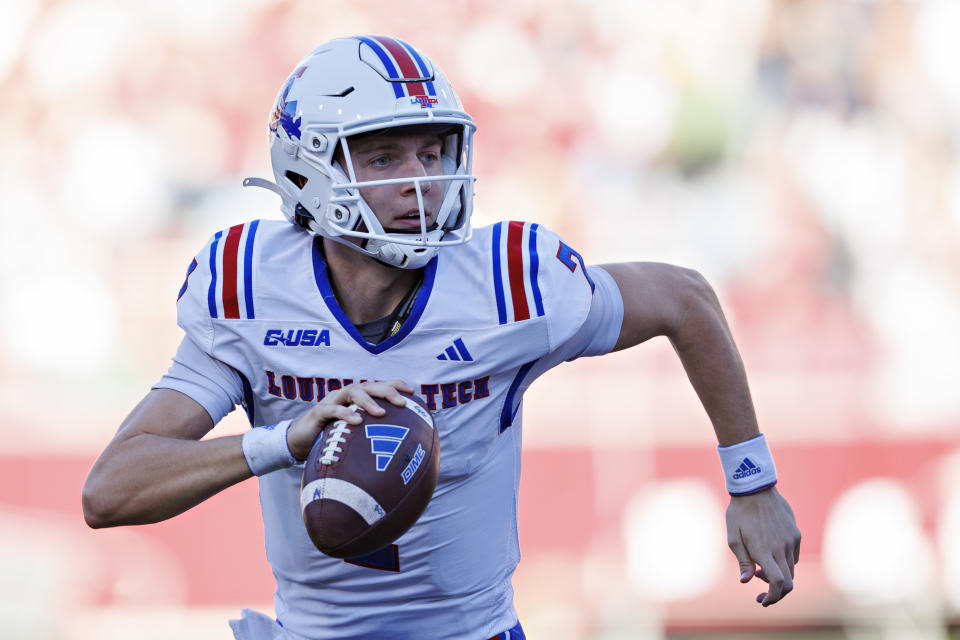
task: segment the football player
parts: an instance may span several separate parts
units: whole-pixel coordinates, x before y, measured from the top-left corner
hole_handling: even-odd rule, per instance
[[[727,516],[728,542],[739,562],[742,582],[757,576],[769,585],[757,599],[766,607],[790,593],[801,540],[790,507],[777,491],[773,459],[758,428],[744,370],[715,294],[699,273],[676,266],[641,262],[591,266],[556,234],[534,223],[502,222],[475,230],[471,226],[474,125],[439,67],[411,45],[395,38],[362,36],[338,39],[316,48],[297,65],[280,90],[269,120],[269,145],[275,181],[245,180],[278,193],[287,221],[259,220],[218,231],[192,260],[178,300],[178,322],[186,333],[169,371],[130,413],[91,470],[82,493],[85,519],[92,528],[152,522],[175,516],[230,485],[258,475],[268,557],[277,581],[274,619],[249,611],[230,623],[237,638],[522,638],[510,580],[519,559],[517,519],[523,393],[538,376],[563,361],[628,348],[662,334],[670,339],[714,426],[730,500]],[[440,436],[440,478],[432,500],[420,520],[383,553],[345,560],[324,556],[311,543],[302,520],[299,488],[303,462],[320,431],[334,420],[360,421],[348,404],[380,414],[373,397],[402,404],[400,391],[419,394],[433,412]],[[244,435],[199,440],[237,404],[243,404],[252,425]]]

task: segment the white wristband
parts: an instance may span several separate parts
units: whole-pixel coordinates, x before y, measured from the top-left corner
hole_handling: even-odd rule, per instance
[[[250,470],[258,477],[276,470],[290,467],[297,462],[290,451],[287,441],[287,432],[293,420],[285,420],[273,425],[252,428],[242,436],[242,449]]]
[[[740,496],[752,494],[774,486],[777,482],[776,471],[773,459],[763,433],[753,438],[727,447],[717,446],[725,478],[727,490],[733,496]]]

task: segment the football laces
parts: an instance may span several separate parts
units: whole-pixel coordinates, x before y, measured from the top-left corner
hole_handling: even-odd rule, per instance
[[[336,454],[344,452],[340,445],[346,442],[345,436],[351,433],[347,422],[343,420],[338,420],[333,426],[327,437],[321,456],[318,459],[318,463],[325,465],[329,465],[340,461],[340,457]],[[350,408],[357,412],[358,407],[354,405],[348,408]]]

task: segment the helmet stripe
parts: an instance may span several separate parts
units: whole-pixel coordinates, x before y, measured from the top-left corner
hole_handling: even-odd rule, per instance
[[[405,79],[417,79],[423,76],[418,70],[412,56],[395,40],[391,38],[383,36],[377,36],[373,38],[385,47],[396,61]],[[407,94],[411,96],[424,95],[425,91],[422,82],[416,82],[412,83],[405,83],[407,90]]]
[[[371,48],[383,64],[388,74],[392,79],[399,75],[393,63],[387,53],[379,43],[369,37],[363,36],[358,36],[357,39]],[[396,98],[404,97],[404,92],[402,87],[402,83],[396,82],[391,82]]]
[[[425,63],[423,59],[413,46],[402,40],[397,39],[398,42],[405,47],[405,48],[415,60],[420,70],[420,77],[432,77],[432,74]],[[435,96],[436,92],[433,81],[426,81],[425,84],[427,91],[430,96]]]

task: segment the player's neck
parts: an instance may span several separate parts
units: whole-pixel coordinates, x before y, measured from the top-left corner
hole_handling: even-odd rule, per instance
[[[329,281],[341,308],[354,325],[381,319],[390,314],[422,278],[423,270],[401,269],[387,266],[359,252],[325,238],[323,244]]]

